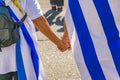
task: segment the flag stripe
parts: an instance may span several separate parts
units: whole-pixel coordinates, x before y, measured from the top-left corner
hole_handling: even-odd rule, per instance
[[[38,80],[39,72],[39,60],[36,49],[35,48],[34,43],[27,30],[25,27],[24,23],[23,26],[21,28],[24,35],[25,39],[30,47],[31,49],[31,56],[34,68],[36,75],[37,80]]]
[[[18,75],[18,79],[21,80],[27,80],[24,66],[21,52],[20,44],[20,40],[18,40],[18,42],[16,44],[16,62]],[[11,16],[17,21],[19,21],[16,16],[13,12],[11,8],[8,6],[7,7],[9,11]]]
[[[38,80],[38,76],[39,76],[39,58],[38,58],[37,52],[35,48],[35,46],[34,43],[30,35],[29,35],[29,32],[27,30],[25,26],[24,23],[21,23],[20,27],[21,27],[22,31],[26,41],[26,40],[31,50],[31,59],[32,59],[33,65],[34,66],[35,74],[36,74],[36,78],[37,78],[37,80]],[[26,72],[24,71],[25,70],[24,67],[22,67],[22,71],[19,65],[19,63],[17,63],[17,69],[18,69],[18,73],[20,72],[20,74],[18,74],[18,79],[20,77],[22,78],[23,77],[23,74],[24,74],[24,76],[26,77],[26,74],[21,72]],[[13,13],[12,9],[9,6],[6,7],[8,8],[12,17],[14,17],[14,18],[18,23],[19,20],[16,15]],[[17,62],[19,61],[22,61],[23,60],[22,58],[17,58]],[[20,59],[20,60],[18,60],[18,59]],[[21,80],[20,78],[19,80]],[[27,80],[26,78],[25,80]],[[19,51],[19,50],[16,50]],[[22,74],[22,77],[21,74]],[[19,47],[19,46],[18,46]],[[17,49],[18,49],[18,48]],[[22,56],[21,56],[22,57]],[[21,62],[20,62],[21,63]],[[22,65],[22,64],[21,64]],[[23,65],[24,66],[24,65]]]
[[[17,66],[17,69],[20,71],[17,71],[18,75],[18,80],[27,80],[24,66],[21,52],[20,44],[20,40],[18,40],[18,42],[16,44],[16,62],[17,60],[16,64],[20,66]]]
[[[65,21],[68,33],[70,41],[73,54],[73,55],[75,59],[75,61],[76,63],[81,76],[81,79],[86,80],[84,79],[88,80],[91,80],[91,78],[89,74],[88,70],[83,57],[81,47],[79,42],[78,37],[76,33],[75,25],[74,25],[72,17],[70,12],[70,8],[68,6],[66,12],[65,17]],[[87,75],[87,79],[86,77]]]
[[[83,55],[85,62],[86,65],[90,74],[92,79],[95,80],[105,80],[105,77],[102,70],[98,60],[96,54],[92,40],[88,30],[87,25],[84,18],[82,11],[79,4],[78,0],[70,0],[69,2],[69,6],[70,10],[73,20],[76,30],[76,31],[78,35],[79,41],[82,49]],[[73,11],[75,10],[78,12]]]
[[[113,15],[112,14],[108,1],[109,0],[96,0],[98,1],[94,0],[93,0],[97,10],[99,16],[102,23],[103,27],[107,40],[110,50],[111,51],[115,66],[116,66],[119,76],[120,76],[120,44],[119,33],[116,26]],[[109,19],[109,23],[108,21]]]

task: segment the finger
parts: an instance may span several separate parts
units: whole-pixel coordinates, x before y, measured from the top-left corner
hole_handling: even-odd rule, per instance
[[[57,48],[62,52],[66,51],[65,50],[59,47]]]

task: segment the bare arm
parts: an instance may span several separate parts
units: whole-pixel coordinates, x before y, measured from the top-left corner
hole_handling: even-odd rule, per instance
[[[58,45],[56,46],[62,49],[62,51],[63,51],[67,49],[67,46],[61,41],[62,40],[58,38],[54,33],[49,26],[49,24],[45,18],[46,17],[42,16],[38,18],[33,20],[33,22],[38,29],[47,37],[55,44]]]
[[[68,32],[66,27],[66,23],[64,21],[64,36],[68,36]]]
[[[67,29],[66,24],[64,21],[64,33],[62,39],[63,42],[67,43],[68,49],[69,51],[71,48],[71,47],[69,38]]]

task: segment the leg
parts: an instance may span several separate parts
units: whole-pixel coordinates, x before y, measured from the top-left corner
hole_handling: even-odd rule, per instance
[[[12,73],[8,73],[6,74],[0,74],[0,80],[12,80]]]
[[[58,8],[58,11],[62,11],[62,7],[64,6],[64,0],[58,0],[56,4],[57,4]]]
[[[56,1],[54,0],[50,0],[50,4],[52,5],[56,5]]]
[[[18,80],[17,72],[13,72],[12,75],[14,80]]]
[[[4,74],[0,74],[0,80],[18,80],[17,77],[17,72],[9,72],[11,73]]]
[[[56,0],[50,0],[50,3],[52,7],[52,10],[56,10]]]
[[[57,0],[56,2],[57,6],[64,6],[64,0]]]

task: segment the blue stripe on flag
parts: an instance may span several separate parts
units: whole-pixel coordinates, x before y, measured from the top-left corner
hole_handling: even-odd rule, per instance
[[[20,45],[20,40],[18,40],[18,42],[16,44],[16,57],[17,63],[16,61],[17,67],[17,68],[18,72],[17,70],[18,76],[18,80],[27,80],[25,71],[22,57]]]
[[[116,26],[113,15],[112,14],[108,1],[109,0],[93,0],[97,10],[102,23],[105,34],[107,38],[108,44],[111,51],[114,62],[115,65],[119,75],[120,77],[120,44],[119,33]]]
[[[29,33],[26,28],[23,22],[20,27],[21,27],[22,31],[26,41],[27,41],[28,44],[31,49],[31,56],[34,68],[37,80],[38,80],[39,72],[39,58],[37,54],[37,51],[36,51],[34,43],[30,35],[29,34]],[[12,17],[14,17],[14,18],[18,23],[19,20],[16,15],[12,12],[11,8],[8,6],[8,8],[10,12]],[[18,72],[19,70],[21,73],[22,74],[21,69],[20,71],[18,67]],[[18,75],[18,76],[23,77],[23,76]],[[19,68],[19,65],[17,65],[18,66]],[[21,57],[20,59],[22,59]],[[18,61],[18,59],[16,60]],[[26,76],[25,74],[24,76]],[[19,64],[20,63],[18,63],[18,64]],[[24,67],[23,68],[24,70]],[[24,73],[23,72],[23,74],[24,74]],[[21,80],[21,79],[20,78],[20,80]],[[22,78],[22,80],[23,80],[23,79]]]
[[[105,80],[105,77],[102,70],[98,60],[96,54],[92,40],[88,30],[87,25],[84,18],[82,11],[79,4],[78,0],[69,0],[69,5],[71,13],[74,23],[76,29],[80,44],[82,49],[83,55],[85,62],[86,65],[91,76],[92,80]]]
[[[0,1],[0,6],[2,6],[3,5],[1,0]]]
[[[27,42],[31,49],[31,56],[33,63],[34,69],[36,74],[37,80],[38,80],[39,72],[39,58],[36,51],[34,43],[27,30],[24,24],[23,23],[21,28],[25,38]]]

